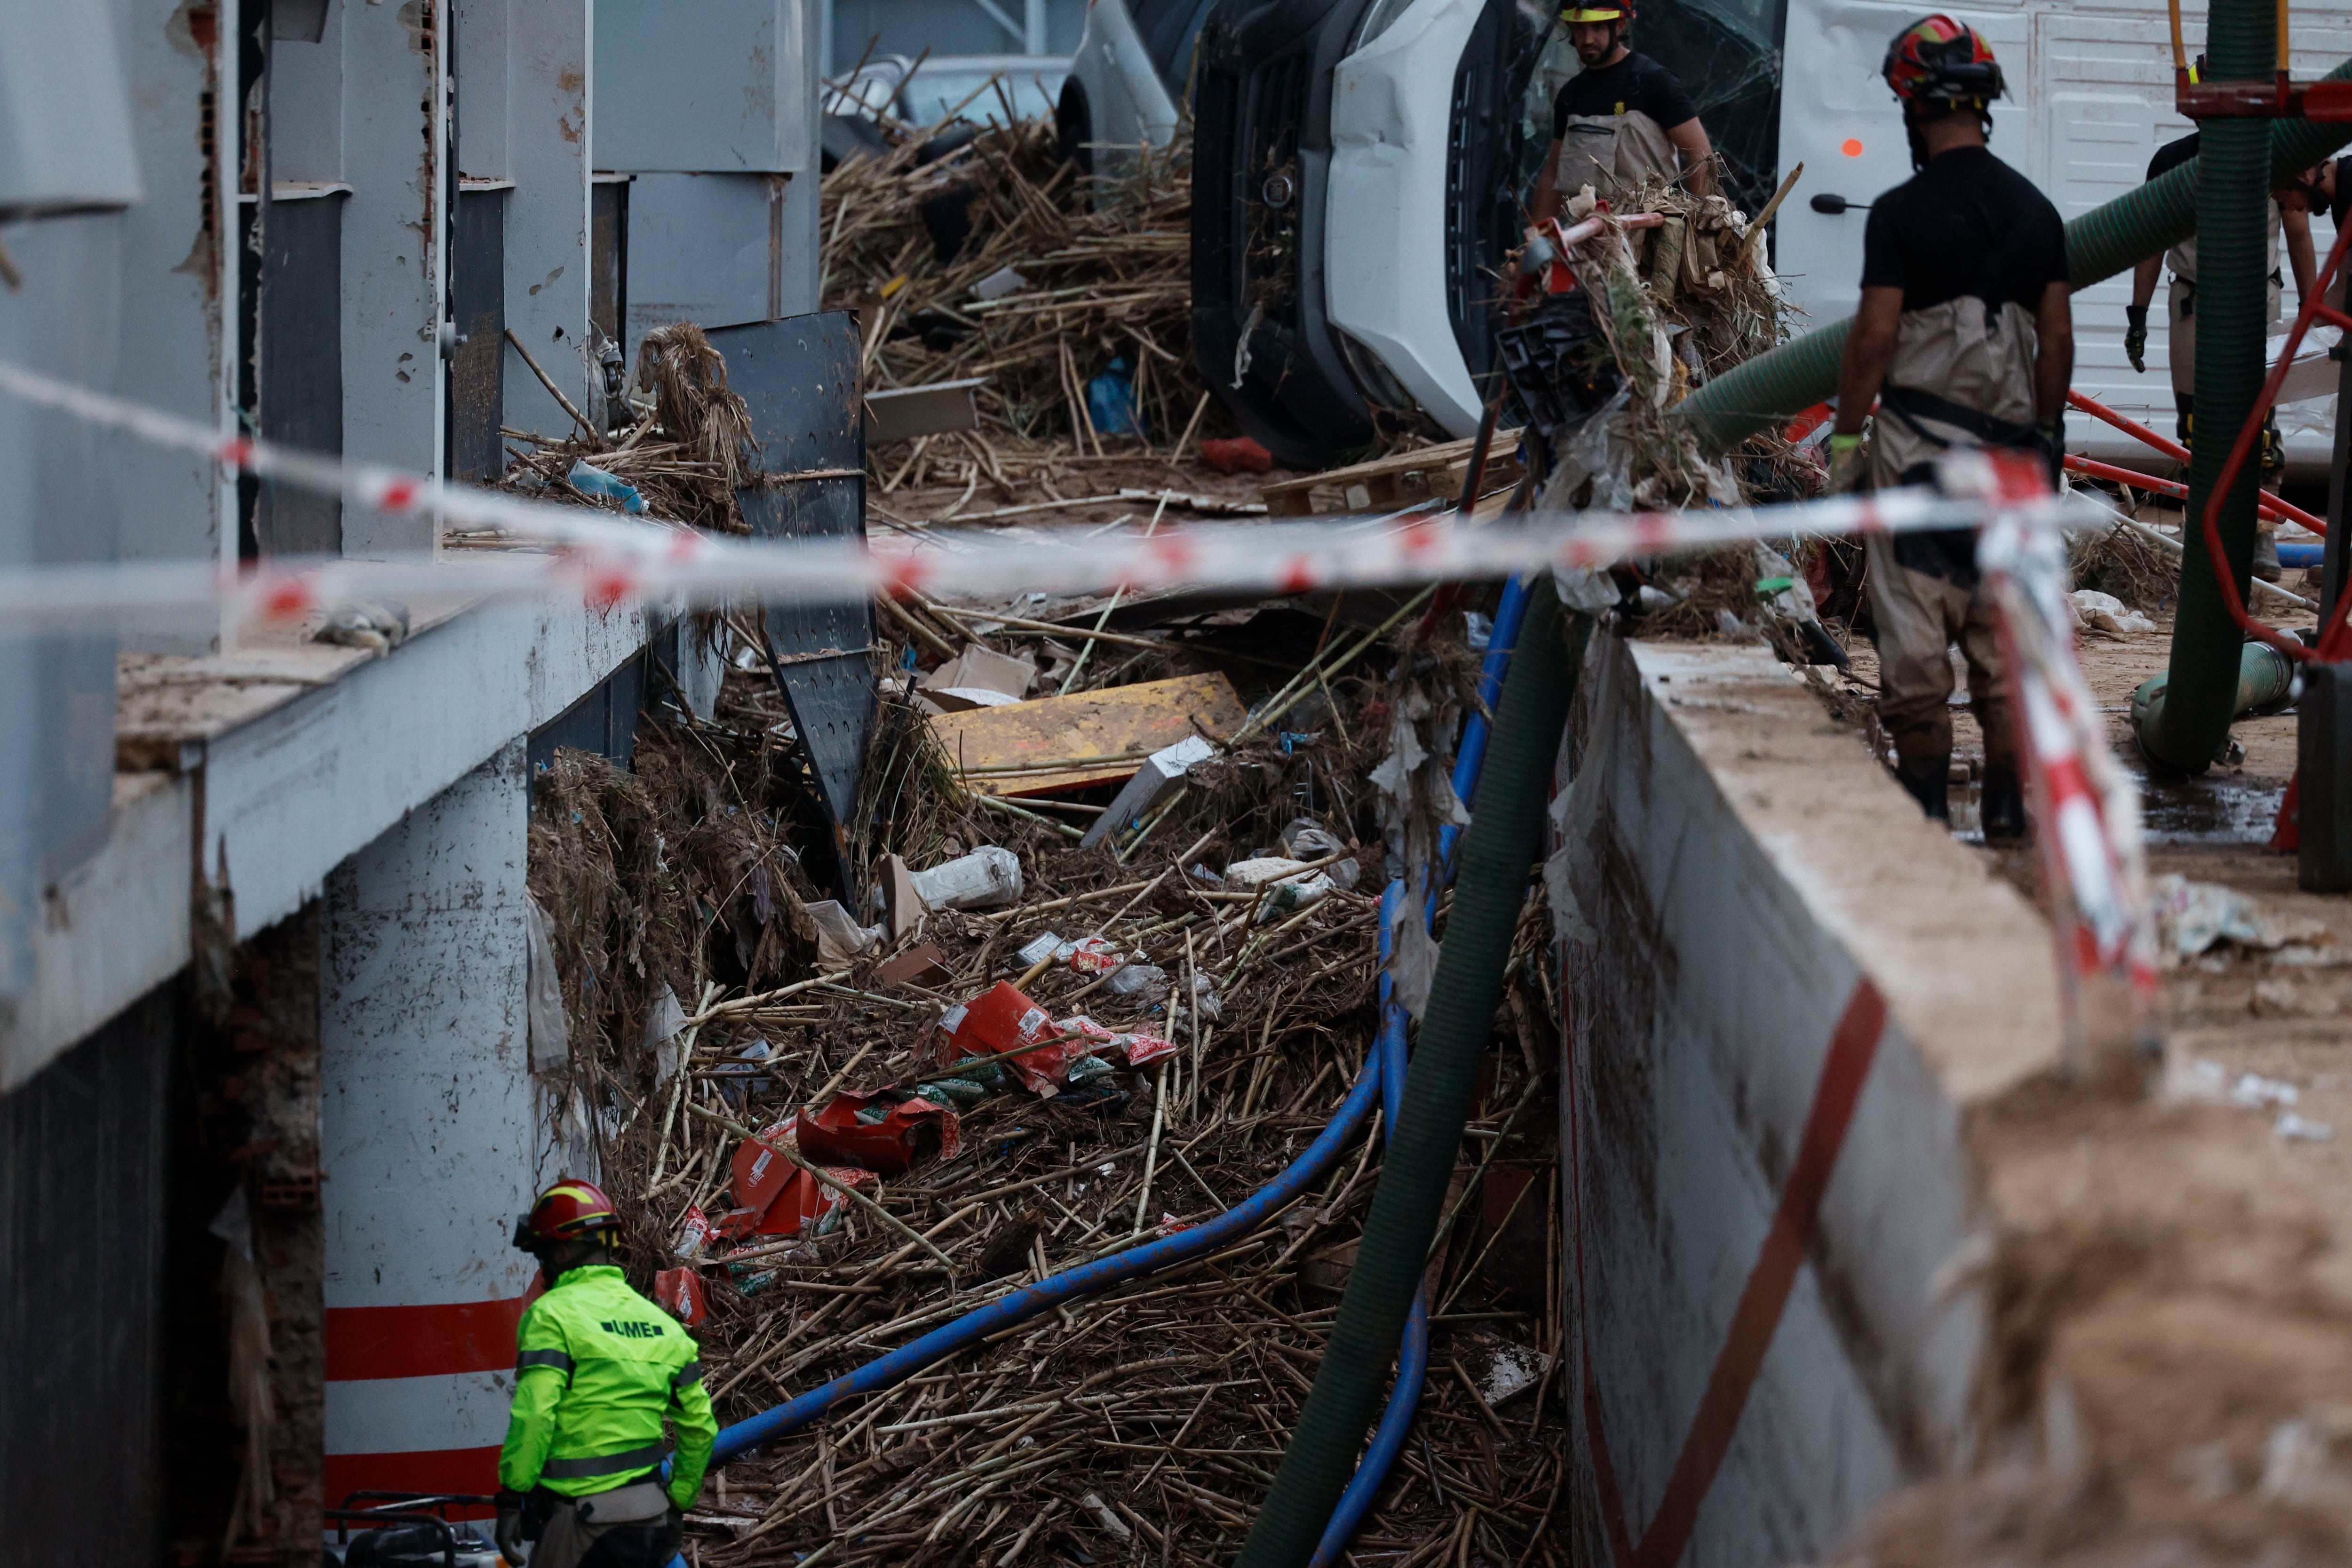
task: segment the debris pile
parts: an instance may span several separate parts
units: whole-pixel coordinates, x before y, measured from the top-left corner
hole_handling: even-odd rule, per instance
[[[924,666],[890,683],[849,846],[867,903],[813,881],[793,847],[812,843],[783,711],[766,669],[733,671],[710,722],[669,706],[640,725],[633,773],[566,752],[539,786],[530,879],[551,926],[578,1123],[627,1220],[631,1278],[694,1326],[722,1420],[774,1406],[1043,1276],[1215,1219],[1291,1164],[1358,1080],[1372,1037],[1380,886],[1433,839],[1439,802],[1402,780],[1442,773],[1475,667],[1475,617],[1368,594],[1358,606],[1257,606],[1187,635],[1149,623],[1101,644],[1075,627],[914,600],[893,621]],[[689,1521],[690,1560],[705,1564],[1228,1560],[1261,1501],[1326,1344],[1382,1158],[1378,1131],[1358,1138],[1300,1200],[1202,1257],[1036,1317],[722,1468]],[[1419,1426],[1355,1550],[1397,1560],[1557,1562],[1547,1521],[1565,1471],[1557,1277],[1556,1010],[1539,900],[1519,932],[1510,992],[1434,1259],[1436,1344]]]
[[[1099,457],[1107,440],[1132,437],[1165,445],[1197,425],[1206,396],[1192,367],[1189,329],[1190,140],[1145,153],[1118,175],[1087,176],[1064,155],[1050,121],[1035,120],[949,134],[941,128],[909,136],[883,156],[846,160],[823,180],[824,296],[827,308],[857,310],[866,327],[864,374],[868,389],[984,377],[979,395],[985,419],[1018,441],[1068,440]],[[967,437],[956,446],[985,449],[985,440]]]
[[[749,533],[737,494],[756,477],[760,451],[744,399],[729,385],[725,359],[693,322],[679,322],[646,331],[625,397],[609,405],[617,421],[608,428],[567,399],[562,400],[575,426],[560,438],[507,430],[509,465],[499,487],[701,528],[737,534]],[[488,542],[453,533],[450,543]]]
[[[1697,197],[1677,187],[1644,185],[1616,210],[1597,201],[1590,185],[1570,199],[1558,223],[1532,235],[1518,262],[1528,307],[1499,340],[1515,389],[1555,454],[1542,504],[1621,510],[1788,499],[1818,491],[1820,471],[1782,437],[1760,437],[1733,459],[1708,459],[1672,409],[1697,386],[1778,343],[1786,311],[1758,234],[1766,216],[1752,225],[1721,195]]]

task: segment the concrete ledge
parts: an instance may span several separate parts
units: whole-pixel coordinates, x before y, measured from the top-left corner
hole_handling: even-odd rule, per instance
[[[1761,650],[1596,637],[1571,728],[1575,781],[1558,804],[1548,880],[1564,944],[1569,1058],[1563,1103],[1572,1391],[1584,1415],[1575,1444],[1581,1560],[1772,1565],[1826,1558],[1864,1514],[1895,1489],[1968,1458],[1988,1312],[1963,1268],[1982,1219],[1981,1186],[1967,1152],[1970,1109],[2057,1064],[2062,1020],[2047,926],[1973,851],[1922,821],[1915,805],[1788,670]]]
[[[282,681],[272,666],[259,700],[230,707],[228,722],[205,722],[222,705],[191,701],[179,724],[179,774],[119,774],[109,840],[50,896],[35,936],[35,980],[14,1016],[0,1016],[0,1093],[12,1089],[189,961],[192,867],[200,852],[208,876],[227,878],[240,941],[290,914],[319,893],[333,868],[520,736],[555,718],[643,647],[670,612],[660,605],[604,614],[574,603],[481,605],[425,626],[386,658],[354,659],[346,649],[295,650],[279,660],[317,682]],[[257,653],[178,661],[177,684],[194,692],[209,679],[242,703],[252,697]]]

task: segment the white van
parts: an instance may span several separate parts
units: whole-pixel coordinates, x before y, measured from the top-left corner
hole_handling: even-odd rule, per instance
[[[1494,0],[1093,0],[1071,81],[1087,95],[1093,127],[1164,143],[1185,81],[1195,89],[1195,349],[1203,374],[1249,429],[1289,463],[1327,461],[1371,438],[1375,420],[1419,416],[1451,436],[1475,428],[1495,268],[1548,145],[1550,95],[1578,67],[1547,6]],[[1850,314],[1858,292],[1865,204],[1911,174],[1898,108],[1877,72],[1887,41],[1929,7],[1858,0],[1641,0],[1632,42],[1682,78],[1728,166],[1728,193],[1751,213],[1800,161],[1806,174],[1775,221],[1773,258],[1802,329]],[[2011,87],[1994,113],[1993,152],[2036,181],[2069,219],[2138,185],[2157,148],[2190,129],[2174,111],[2168,18],[2158,5],[2029,0],[2012,6],[1951,9],[1992,41]],[[2170,435],[2174,423],[2158,289],[2144,375],[2133,373],[2122,353],[2128,274],[2077,296],[2078,389]],[[2332,442],[2334,367],[2315,362],[2289,387],[2317,394],[2280,410],[2291,463],[2305,475],[2326,468]],[[2293,9],[2294,74],[2312,79],[2352,57],[2352,0]],[[2151,456],[2130,437],[2074,414],[2068,444],[2102,460],[2137,462]],[[1835,216],[1810,206],[1825,193],[1856,205]],[[2314,223],[2321,255],[2334,237],[2323,214]]]
[[[2010,95],[1994,109],[1993,151],[2030,177],[2070,220],[2138,186],[2157,149],[2193,128],[2175,112],[2168,15],[2161,6],[2031,1],[2011,8],[1956,8],[1948,13],[1982,31],[2003,65]],[[1907,177],[1911,170],[1899,113],[1875,69],[1888,38],[1923,12],[1918,7],[1841,0],[1791,0],[1787,12],[1780,115],[1781,166],[1804,162],[1807,174],[1776,222],[1775,260],[1790,295],[1818,321],[1832,321],[1853,310],[1862,263],[1863,212],[1830,216],[1810,209],[1810,195],[1830,192],[1861,204]],[[2132,371],[2121,347],[2132,281],[2127,272],[2075,296],[2076,389],[2170,436],[2176,417],[2167,369],[2163,284],[2151,310],[2146,374]],[[2324,474],[2333,446],[2335,367],[2317,363],[2295,374],[2287,395],[2308,388],[2320,394],[2279,409],[2291,468],[2302,478]],[[2320,77],[2352,56],[2352,5],[2295,5],[2290,22],[2293,74],[2300,80]],[[2075,413],[2068,420],[2068,447],[2105,461],[2166,464],[2132,438]],[[2323,259],[2335,234],[2324,213],[2313,220],[2315,248]],[[2321,363],[2333,331],[2306,339],[2304,356]],[[2299,308],[2292,275],[2282,256],[2286,319]],[[2189,16],[2191,54],[2201,47],[2202,15]]]

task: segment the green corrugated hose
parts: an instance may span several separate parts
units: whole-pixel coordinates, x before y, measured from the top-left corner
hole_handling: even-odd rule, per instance
[[[2216,119],[2203,124],[2198,174],[2199,256],[2193,327],[2196,336],[2195,391],[2198,439],[2192,443],[2179,595],[2166,687],[2133,704],[2139,749],[2151,764],[2181,773],[2201,773],[2226,743],[2241,685],[2240,629],[2225,606],[2210,551],[2203,546],[2201,525],[2231,447],[2256,402],[2266,366],[2268,157],[2271,127],[2260,120]],[[2275,62],[2275,13],[2268,0],[2211,0],[2208,51],[2211,80],[2266,79]],[[2247,592],[2255,532],[2259,463],[2247,462],[2223,500],[2218,519],[2221,545],[2242,597]]]
[[[1383,1393],[1407,1311],[1419,1282],[1455,1163],[1523,903],[1589,618],[1566,616],[1548,579],[1534,590],[1503,691],[1462,857],[1439,963],[1384,1162],[1329,1344],[1275,1482],[1237,1560],[1241,1568],[1296,1568],[1308,1560],[1354,1468]]]
[[[2249,640],[2242,643],[2233,697],[2233,718],[2277,711],[2285,706],[2294,690],[2294,668],[2288,656],[2264,643]],[[2153,676],[2133,691],[2129,715],[2136,730],[2145,730],[2153,721],[2153,715],[2163,708],[2171,677],[2168,671]]]
[[[1757,357],[1708,383],[1678,406],[1693,422],[1701,444],[1713,450],[1728,450],[1771,424],[1835,396],[1840,364],[1851,319],[1829,324]],[[2078,290],[2103,280],[2198,232],[2197,184],[2200,160],[2193,161],[2071,221],[2066,231],[2071,281]],[[2352,127],[2297,121],[2269,127],[2271,186],[2309,168],[2352,140]],[[2329,80],[2352,80],[2352,60],[2329,72]]]

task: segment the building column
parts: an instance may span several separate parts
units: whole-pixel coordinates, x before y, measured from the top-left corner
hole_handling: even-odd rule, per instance
[[[331,1501],[355,1488],[490,1492],[507,1419],[517,1322],[533,1283],[534,1265],[509,1245],[513,1216],[526,1209],[546,1171],[528,1068],[529,904],[524,884],[529,801],[524,744],[518,740],[347,861],[329,879],[321,1012],[326,1317],[326,1489]]]
[[[442,327],[446,317],[446,244],[454,184],[446,167],[448,7],[338,2],[343,67],[340,88],[344,175],[352,187],[341,216],[344,458],[438,475],[444,452]],[[343,554],[366,560],[436,552],[438,519],[421,513],[391,515],[352,506],[342,517]]]

